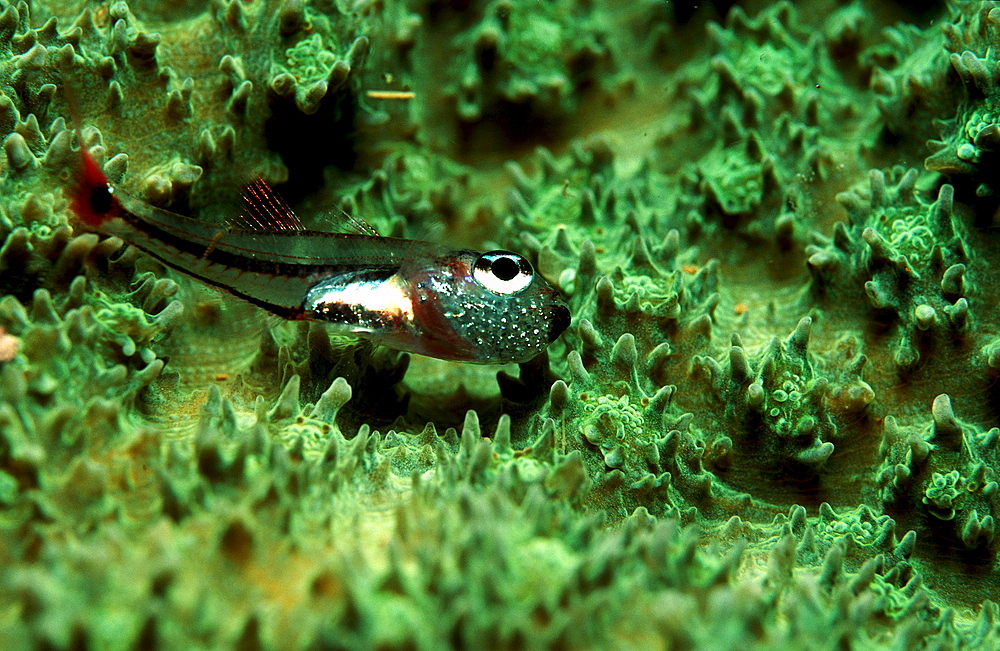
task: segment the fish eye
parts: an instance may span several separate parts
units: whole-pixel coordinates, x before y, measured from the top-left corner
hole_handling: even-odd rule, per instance
[[[534,271],[531,265],[524,257],[517,254],[505,251],[492,251],[480,255],[474,264],[473,273],[474,279],[486,288],[499,294],[514,294],[526,288],[531,282],[534,275]]]

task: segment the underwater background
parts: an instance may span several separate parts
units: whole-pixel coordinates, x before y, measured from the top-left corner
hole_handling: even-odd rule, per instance
[[[0,2],[0,636],[4,648],[791,648],[1000,648],[1000,307],[1000,4],[992,2],[691,2],[588,0],[194,0]],[[223,224],[253,173],[274,184],[312,229],[332,228],[339,211],[364,218],[385,234],[521,252],[568,298],[574,323],[539,359],[503,368],[452,365],[329,337],[320,325],[279,320],[174,272],[116,240],[72,230],[66,194],[80,168],[76,123],[112,182],[158,206]]]

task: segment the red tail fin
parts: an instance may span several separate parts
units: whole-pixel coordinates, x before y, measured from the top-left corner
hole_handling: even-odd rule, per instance
[[[115,216],[116,203],[105,174],[86,146],[82,136],[81,120],[75,92],[76,85],[64,77],[63,86],[67,103],[75,129],[81,157],[81,167],[69,189],[70,201],[69,208],[84,224],[92,228],[96,228]]]
[[[78,128],[77,137],[79,143],[81,158],[81,168],[69,190],[70,198],[70,210],[86,225],[93,228],[97,228],[106,221],[114,217],[116,205],[111,188],[108,184],[107,178],[99,165],[84,144]]]

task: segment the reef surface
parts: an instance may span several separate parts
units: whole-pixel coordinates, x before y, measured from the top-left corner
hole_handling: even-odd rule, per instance
[[[685,2],[589,0],[243,0],[120,2],[0,0],[0,637],[8,648],[997,648],[1000,644],[1000,181],[1000,2]],[[117,241],[73,230],[66,194],[79,168],[79,145],[90,149],[113,182],[157,205],[222,224],[251,173],[275,184],[311,228],[323,229],[342,211],[372,223],[384,234],[520,251],[564,293],[573,310],[572,327],[540,359],[510,368],[468,367],[406,356],[330,336],[316,325],[283,322],[190,280]]]

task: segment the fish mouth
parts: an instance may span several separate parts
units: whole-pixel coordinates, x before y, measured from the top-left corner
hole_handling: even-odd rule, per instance
[[[550,328],[548,334],[548,338],[549,344],[553,342],[569,327],[571,320],[571,315],[567,306],[563,305],[558,305],[552,311]]]

